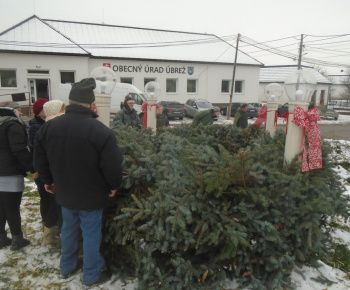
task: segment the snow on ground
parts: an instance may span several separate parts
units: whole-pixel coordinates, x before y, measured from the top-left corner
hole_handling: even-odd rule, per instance
[[[40,245],[43,234],[41,230],[41,221],[39,209],[39,198],[36,192],[36,188],[35,183],[26,180],[26,188],[21,205],[22,221],[24,235],[31,240],[31,245],[15,252],[10,251],[9,247],[0,250],[0,289],[64,289],[75,290],[82,289],[81,278],[82,273],[80,270],[77,274],[66,280],[59,279],[59,266],[60,252],[59,247],[48,248]],[[350,289],[350,281],[344,272],[327,265],[319,260],[320,267],[316,269],[311,267],[304,266],[300,269],[295,269],[291,276],[293,284],[297,290],[317,290],[321,289],[334,290],[346,290]],[[137,281],[130,280],[126,285],[116,277],[118,276],[114,275],[108,283],[90,289],[109,289],[128,290],[137,289]],[[342,159],[350,161],[350,141],[338,141],[328,140],[334,146],[341,146],[341,154],[334,154],[338,161]],[[350,246],[350,233],[340,229],[336,229],[334,236],[342,243]],[[340,166],[334,170],[337,170],[344,183],[346,179],[350,178],[350,172]],[[237,281],[228,281],[227,285],[227,289],[236,289],[238,285]],[[350,187],[347,183],[345,194],[350,194]],[[348,120],[350,124],[350,116],[346,116]],[[350,220],[346,225],[350,228]],[[342,122],[342,118],[338,121]]]
[[[338,120],[328,120],[324,119],[318,122],[320,124],[349,124],[350,122],[350,115],[339,115],[339,116]],[[178,120],[178,119],[173,120],[169,120],[170,125],[188,124],[192,122],[193,118],[186,117],[182,120]],[[214,124],[222,124],[227,122],[226,117],[227,116],[220,115],[218,121],[215,121]],[[277,121],[277,124],[285,124],[286,122],[285,118],[281,118],[279,117]],[[252,119],[248,119],[248,124],[253,124],[256,120],[256,118]],[[232,116],[230,119],[233,123],[234,118]]]

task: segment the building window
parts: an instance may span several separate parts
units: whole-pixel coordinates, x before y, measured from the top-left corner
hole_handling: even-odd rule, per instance
[[[230,81],[228,80],[222,80],[221,91],[223,93],[229,93],[230,85]]]
[[[131,78],[124,77],[122,78],[121,76],[121,83],[127,83],[132,85],[133,81],[133,79]]]
[[[156,80],[156,78],[144,78],[144,88],[148,82],[153,82],[151,81],[155,82]]]
[[[244,85],[243,87],[244,83],[243,81],[235,81],[235,93],[243,93]]]
[[[166,79],[166,92],[169,93],[176,93],[177,91],[177,79]]]
[[[2,70],[1,68],[0,73],[0,87],[4,88],[9,87],[17,87],[17,81],[16,74],[16,70]]]
[[[187,93],[196,93],[197,91],[197,80],[189,79],[187,81]]]
[[[227,80],[222,80],[221,92],[224,93],[230,93],[230,87],[231,81]],[[235,81],[235,89],[234,87],[235,93],[243,93],[244,87],[244,81]]]
[[[49,74],[49,70],[27,70],[28,74],[45,74],[43,75]]]
[[[74,72],[60,72],[61,79],[61,83],[64,84],[71,84],[75,83],[75,76]]]

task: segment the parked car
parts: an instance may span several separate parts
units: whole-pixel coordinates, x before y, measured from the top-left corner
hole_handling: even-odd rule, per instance
[[[184,104],[174,101],[162,101],[157,104],[160,105],[163,107],[163,114],[167,116],[169,120],[170,119],[179,118],[181,121],[186,114],[185,115],[185,111]]]
[[[192,117],[192,118],[199,112],[205,110],[209,110],[215,107],[212,104],[206,100],[200,99],[188,99],[184,106],[186,115],[188,117]]]
[[[328,109],[329,108],[325,109],[318,109],[319,113],[321,119],[329,119],[338,120],[339,114],[338,112],[332,109]]]
[[[256,102],[258,103],[249,103],[249,105],[250,105],[257,109],[258,110],[265,105],[266,105],[266,103],[262,103]]]
[[[278,108],[278,116],[280,117],[287,112],[288,112],[289,105],[290,104],[286,103],[284,105]],[[308,110],[309,110],[313,108],[314,108],[314,104],[313,102],[309,102]]]
[[[248,104],[247,115],[248,118],[254,118],[258,117],[258,110],[252,106]],[[231,108],[231,112],[230,116],[233,117],[234,117],[237,111],[244,103],[232,103]],[[222,115],[226,116],[227,114],[227,110],[228,106],[225,106],[220,109],[221,116]]]

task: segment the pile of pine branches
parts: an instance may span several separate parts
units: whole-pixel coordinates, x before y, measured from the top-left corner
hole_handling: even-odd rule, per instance
[[[285,166],[284,161],[285,133],[279,130],[273,139],[262,130],[251,127],[243,130],[230,126],[215,125],[195,128],[185,125],[177,128],[160,130],[156,135],[148,131],[139,131],[124,127],[115,128],[118,142],[125,156],[123,184],[105,212],[104,252],[111,266],[124,277],[138,277],[140,289],[224,289],[228,279],[239,279],[241,286],[249,285],[254,289],[272,289],[290,286],[290,273],[296,265],[309,264],[325,256],[331,241],[329,217],[340,216],[347,219],[349,214],[349,198],[342,194],[345,190],[333,168],[334,164],[329,158],[331,147],[323,143],[323,169],[302,173],[297,159]]]

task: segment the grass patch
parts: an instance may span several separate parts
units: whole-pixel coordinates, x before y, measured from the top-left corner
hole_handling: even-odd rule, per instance
[[[333,267],[341,270],[349,275],[350,271],[350,251],[345,244],[335,244],[333,248],[334,252],[330,254],[329,255],[329,259],[325,260],[327,264]]]

